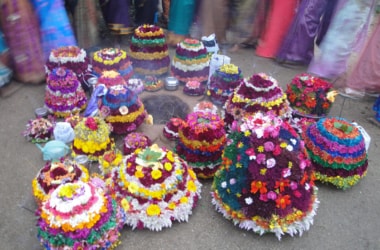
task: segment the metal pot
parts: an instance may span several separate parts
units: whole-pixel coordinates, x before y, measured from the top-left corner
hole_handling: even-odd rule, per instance
[[[164,86],[166,90],[173,91],[177,90],[179,86],[179,84],[178,80],[174,77],[167,77],[165,81],[165,82]]]

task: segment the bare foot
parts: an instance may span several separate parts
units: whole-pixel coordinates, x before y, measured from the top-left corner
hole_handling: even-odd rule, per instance
[[[236,52],[240,50],[240,48],[239,44],[236,44],[232,46],[229,50],[229,52]]]

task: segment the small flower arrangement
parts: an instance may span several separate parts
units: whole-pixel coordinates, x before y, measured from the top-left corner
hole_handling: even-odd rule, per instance
[[[33,143],[41,143],[49,141],[52,135],[54,129],[54,125],[55,123],[54,118],[50,116],[49,118],[38,118],[29,120],[27,124],[26,123],[26,128],[22,133],[27,139]]]
[[[286,94],[291,106],[299,113],[302,115],[310,115],[323,116],[327,115],[331,108],[335,100],[335,96],[337,95],[337,91],[334,90],[331,83],[320,78],[311,75],[306,73],[301,73],[303,74],[298,75],[292,79],[291,83],[287,85]]]
[[[163,88],[164,84],[163,81],[154,76],[146,76],[144,79],[144,88],[146,91],[153,92],[157,91]]]
[[[113,169],[117,167],[122,163],[122,159],[123,155],[122,154],[119,150],[115,149],[115,150],[106,151],[103,155],[99,157],[99,169],[100,169],[103,176],[108,176]]]

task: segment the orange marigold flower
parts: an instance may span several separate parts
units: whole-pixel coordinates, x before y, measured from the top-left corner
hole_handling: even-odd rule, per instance
[[[276,200],[276,207],[279,208],[284,209],[289,205],[291,204],[290,196],[288,195],[283,195],[285,196],[279,195],[277,199]]]
[[[267,192],[266,183],[259,181],[253,181],[251,184],[251,193],[255,193],[254,194],[258,192],[259,190],[260,194],[268,193]]]

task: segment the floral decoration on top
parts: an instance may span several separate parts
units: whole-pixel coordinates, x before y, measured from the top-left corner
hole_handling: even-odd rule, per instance
[[[41,143],[46,142],[50,140],[54,129],[55,121],[54,117],[52,116],[47,117],[49,118],[40,118],[30,119],[26,125],[26,129],[21,134],[33,143]]]

